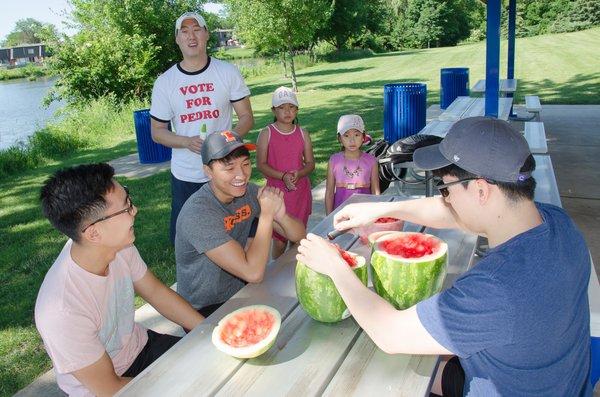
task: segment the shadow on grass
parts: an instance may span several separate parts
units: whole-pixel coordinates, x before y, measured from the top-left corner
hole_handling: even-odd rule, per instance
[[[313,71],[305,72],[300,71],[297,75],[299,77],[314,76],[318,76],[333,75],[357,72],[361,72],[366,70],[373,69],[373,67],[354,67],[352,68],[341,68],[333,69],[317,70]]]
[[[572,77],[566,82],[559,84],[548,78],[542,79],[538,81],[518,80],[518,89],[515,97],[517,102],[524,102],[524,95],[535,95],[539,96],[543,106],[544,103],[566,104],[600,104],[600,71],[599,73],[583,74],[577,74]]]

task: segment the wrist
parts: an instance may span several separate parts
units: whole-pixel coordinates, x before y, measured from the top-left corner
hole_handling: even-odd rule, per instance
[[[284,172],[283,172],[281,176],[281,180],[285,180],[284,179],[286,175],[286,174],[290,174],[286,171]]]

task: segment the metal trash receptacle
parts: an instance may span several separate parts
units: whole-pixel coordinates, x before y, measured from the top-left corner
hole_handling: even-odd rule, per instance
[[[141,164],[147,164],[158,163],[168,161],[171,159],[171,148],[162,145],[154,142],[151,136],[150,117],[150,113],[149,109],[142,109],[133,112],[133,116],[136,135],[139,160]]]
[[[424,83],[394,83],[384,85],[384,137],[387,142],[391,144],[402,138],[415,134],[425,127],[426,121],[427,87]]]
[[[469,96],[470,92],[469,85],[469,68],[461,67],[457,67],[455,68],[442,68],[440,71],[440,109],[445,109],[459,96]]]

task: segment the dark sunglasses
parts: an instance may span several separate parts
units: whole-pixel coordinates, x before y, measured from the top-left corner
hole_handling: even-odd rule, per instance
[[[130,197],[128,188],[124,185],[123,187],[126,193],[126,201],[128,205],[128,207],[109,215],[100,218],[87,225],[86,227],[81,230],[82,234],[88,228],[93,225],[98,223],[109,219],[124,213],[128,213],[131,214],[133,210],[134,206],[134,205]]]
[[[443,183],[442,179],[435,181],[435,187],[440,191],[441,195],[445,198],[449,196],[449,192],[448,187],[465,182],[471,181],[474,180],[481,179],[483,178],[475,177],[470,177],[472,178],[459,179],[459,180],[447,183]]]

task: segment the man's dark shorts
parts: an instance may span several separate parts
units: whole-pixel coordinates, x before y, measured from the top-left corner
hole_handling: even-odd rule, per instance
[[[174,336],[166,334],[160,334],[150,330],[147,331],[148,337],[148,341],[142,350],[138,355],[130,367],[123,373],[122,377],[135,377],[153,362],[157,359],[179,341],[181,337]]]

